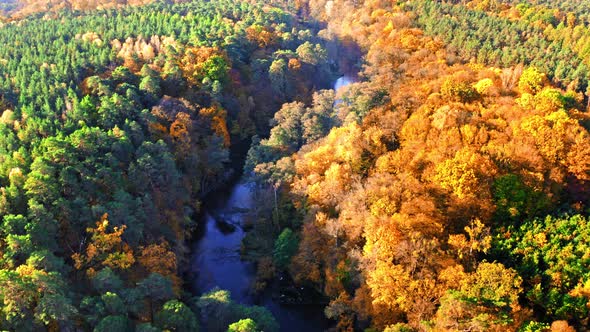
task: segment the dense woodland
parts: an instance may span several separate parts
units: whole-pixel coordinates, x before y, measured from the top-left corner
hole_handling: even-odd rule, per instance
[[[590,119],[589,114],[590,24],[585,0],[540,1],[417,1],[354,0],[244,1],[213,0],[180,2],[86,1],[59,2],[1,1],[0,41],[0,330],[28,331],[278,331],[279,325],[266,308],[235,303],[228,292],[220,289],[194,296],[182,282],[182,268],[205,195],[232,182],[245,157],[244,176],[256,182],[256,205],[242,255],[259,266],[255,291],[262,292],[277,278],[290,278],[295,285],[315,290],[337,331],[581,331],[590,329]],[[337,75],[358,71],[358,81],[337,92],[329,89]]]
[[[579,1],[533,2],[469,1],[379,1],[315,0],[301,5],[300,10],[328,23],[319,34],[358,44],[364,52],[359,82],[344,89],[330,108],[331,92],[317,92],[311,104],[287,103],[275,115],[269,138],[255,142],[249,153],[246,170],[255,172],[261,190],[280,192],[279,203],[266,209],[267,228],[277,227],[278,239],[266,249],[278,270],[287,270],[299,284],[313,287],[331,300],[324,313],[337,322],[338,331],[582,331],[590,328],[590,258],[589,254],[590,154],[589,118],[587,113],[588,59],[585,48],[587,25],[574,9]],[[262,226],[253,230],[264,236]]]
[[[180,268],[187,256],[186,239],[195,228],[202,197],[232,177],[230,157],[234,145],[243,145],[251,135],[268,132],[268,121],[283,102],[310,99],[312,87],[328,87],[333,78],[323,40],[318,37],[313,24],[302,24],[291,14],[279,8],[264,7],[259,3],[217,1],[176,4],[158,3],[146,6],[83,12],[64,11],[17,20],[0,27],[0,102],[3,113],[0,122],[0,212],[2,216],[0,248],[0,328],[19,331],[62,330],[127,331],[194,330],[222,311],[228,319],[216,321],[224,331],[229,324],[248,318],[267,331],[277,330],[276,323],[263,308],[232,305],[228,293],[213,292],[194,299],[184,290]]]

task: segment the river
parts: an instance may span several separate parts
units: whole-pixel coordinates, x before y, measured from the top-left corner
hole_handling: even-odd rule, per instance
[[[253,205],[252,183],[245,182],[240,180],[227,190],[218,193],[209,198],[204,206],[203,220],[204,228],[194,242],[191,252],[189,275],[193,276],[192,287],[199,295],[216,287],[229,290],[234,301],[243,304],[255,304],[264,306],[271,311],[279,323],[281,331],[292,332],[307,331],[305,332],[323,331],[330,326],[330,322],[324,317],[322,306],[306,305],[284,305],[275,300],[268,291],[261,298],[255,299],[249,292],[250,286],[255,278],[256,271],[252,262],[242,260],[240,256],[241,243],[245,233],[242,227],[246,215]],[[334,90],[338,89],[356,81],[353,76],[341,76],[334,84]]]

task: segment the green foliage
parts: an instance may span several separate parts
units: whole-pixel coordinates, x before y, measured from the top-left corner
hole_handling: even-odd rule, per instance
[[[299,242],[298,238],[290,228],[285,228],[280,234],[276,240],[275,243],[273,255],[273,259],[276,266],[282,269],[286,268],[290,262],[291,258],[296,252],[298,248]]]
[[[105,306],[105,308],[110,314],[114,315],[121,314],[125,314],[126,310],[125,305],[121,299],[117,294],[109,292],[107,292],[101,296],[101,300],[102,300]]]
[[[496,219],[501,222],[521,220],[533,217],[545,208],[548,204],[547,199],[542,192],[538,192],[526,186],[518,176],[514,174],[507,174],[496,179],[493,184],[493,195],[496,206]]]
[[[300,45],[296,50],[297,55],[304,63],[308,63],[314,65],[327,61],[327,53],[325,49],[319,44],[313,44],[307,41]]]
[[[134,84],[135,80],[135,76],[130,70],[130,69],[124,66],[117,66],[119,67],[115,68],[111,74],[111,77],[115,82],[120,83],[125,83]]]
[[[246,173],[255,173],[257,181],[271,183],[276,186],[289,180],[293,173],[293,165],[287,157],[305,145],[316,141],[327,135],[332,128],[338,123],[334,110],[335,96],[333,90],[321,90],[313,94],[313,100],[311,106],[307,107],[301,102],[285,103],[270,122],[272,126],[269,139],[260,140],[257,136],[253,139],[244,168]]]
[[[274,92],[278,93],[282,98],[286,97],[288,92],[287,89],[287,80],[286,76],[287,66],[287,62],[283,59],[277,59],[272,62],[269,69],[269,75],[272,86]]]
[[[78,312],[73,305],[65,290],[65,284],[61,275],[55,272],[46,273],[42,270],[35,270],[32,266],[19,266],[18,272],[6,270],[0,270],[0,299],[4,305],[1,307],[0,316],[3,323],[11,329],[29,331],[40,325],[54,323],[69,323]],[[36,285],[43,285],[43,289],[38,290]],[[29,271],[22,276],[22,271]]]
[[[149,323],[138,324],[135,330],[137,332],[161,332],[162,330],[156,327],[155,327]]]
[[[500,233],[497,237],[497,247],[505,253],[509,254],[520,274],[526,282],[527,288],[525,289],[527,298],[532,303],[545,309],[549,317],[557,319],[580,319],[588,315],[588,305],[589,300],[586,294],[590,288],[590,279],[587,272],[590,267],[590,260],[587,255],[590,250],[590,223],[586,217],[579,215],[557,217],[547,216],[546,218],[526,221],[519,227],[510,227],[508,231],[509,237],[504,239],[505,233]]]
[[[203,69],[206,75],[210,80],[215,81],[223,82],[227,81],[228,77],[228,71],[230,67],[227,61],[224,57],[218,55],[214,55],[209,58],[203,65]]]
[[[234,303],[231,299],[230,293],[226,290],[214,289],[209,292],[204,294],[196,300],[196,304],[200,312],[201,321],[203,328],[208,331],[216,331],[225,332],[231,324],[242,320],[251,319],[256,325],[260,331],[278,331],[279,327],[277,322],[270,312],[266,308],[257,306],[247,306]]]
[[[276,320],[270,311],[264,307],[258,306],[250,306],[238,305],[236,308],[237,316],[239,319],[250,318],[253,320],[261,331],[265,331],[274,332],[279,331],[279,326]]]
[[[94,332],[127,332],[133,328],[132,322],[128,318],[124,316],[119,315],[117,316],[108,316],[102,319],[99,323],[94,329]]]
[[[47,250],[42,250],[33,252],[27,260],[26,264],[40,270],[51,271],[56,271],[62,273],[69,272],[69,267],[67,266],[62,258],[56,256],[51,252]]]
[[[147,92],[157,97],[161,95],[161,91],[160,84],[159,80],[151,76],[145,76],[145,77],[141,79],[141,81],[139,85],[139,89]]]
[[[166,301],[174,297],[172,286],[172,282],[158,273],[151,273],[147,278],[138,283],[138,286],[145,296],[157,301]]]
[[[242,319],[237,322],[230,324],[228,328],[227,332],[255,332],[259,331],[256,324],[251,318],[246,318],[248,319]]]
[[[367,89],[366,87],[355,85],[356,86],[349,87],[347,93],[343,96],[341,105],[339,102],[337,111],[340,112],[346,111],[348,114],[343,113],[338,117],[344,120],[342,122],[347,123],[353,121],[360,123],[365,116],[372,110],[384,104],[388,101],[388,92],[384,89],[381,88],[377,89]]]
[[[200,321],[204,330],[209,331],[224,331],[230,323],[236,321],[232,319],[234,303],[232,302],[230,293],[226,290],[214,289],[199,297],[196,302],[196,306],[199,308],[200,316]]]
[[[185,304],[176,300],[171,300],[164,304],[161,311],[156,315],[155,322],[156,325],[164,330],[177,331],[199,331],[198,323],[195,315]]]
[[[39,301],[39,302],[35,309],[35,318],[44,324],[48,325],[54,322],[58,322],[61,324],[71,325],[73,320],[79,312],[72,304],[70,299],[62,294],[45,294]]]
[[[523,326],[519,328],[518,332],[545,332],[550,331],[550,327],[549,324],[539,322],[535,321],[528,321],[530,322],[526,322]]]
[[[92,283],[94,287],[98,292],[102,293],[110,292],[108,291],[116,292],[123,288],[123,282],[120,278],[110,267],[105,267],[107,268],[102,269],[95,274],[92,278]]]
[[[156,273],[137,259],[145,247],[166,241],[179,262],[183,260],[182,244],[195,225],[195,213],[201,197],[227,180],[230,144],[247,139],[256,132],[267,134],[268,122],[280,105],[295,98],[310,99],[309,86],[328,87],[330,79],[324,40],[316,36],[315,26],[293,18],[294,10],[280,9],[263,1],[212,0],[203,2],[155,1],[147,5],[83,11],[64,10],[30,16],[21,21],[2,22],[0,32],[0,123],[0,284],[10,291],[0,291],[0,330],[133,330],[135,323],[156,317],[162,329],[193,330],[196,324],[186,306],[173,300],[179,297],[180,277]],[[112,227],[125,230],[113,253],[108,251],[110,237],[92,242],[86,229],[96,229],[96,221],[106,214]],[[191,82],[182,60],[190,49],[216,50],[199,64],[199,82]],[[302,54],[312,62],[292,73],[286,62],[297,56],[296,49],[307,41],[313,53]],[[223,329],[240,319],[237,306],[232,305]],[[262,44],[248,38],[247,29],[256,25]],[[316,137],[324,128],[311,123],[310,135]],[[278,80],[282,95],[274,94],[270,83]],[[113,264],[114,259],[128,258],[126,266]],[[269,72],[270,63],[279,63],[278,70]],[[11,4],[0,4],[0,8],[12,11]],[[233,136],[225,135],[234,126]]]
[[[588,80],[588,64],[584,63],[585,55],[574,51],[569,43],[571,32],[564,32],[560,38],[546,36],[543,28],[526,20],[514,20],[504,16],[471,9],[466,6],[453,4],[457,2],[429,1],[410,1],[405,9],[414,11],[417,15],[416,24],[428,35],[440,36],[444,42],[453,48],[461,58],[467,61],[475,59],[480,63],[501,67],[509,67],[521,64],[531,66],[523,74],[521,91],[535,93],[540,89],[539,80],[543,79],[542,73],[560,83],[563,87],[573,84],[579,90],[586,87]],[[550,24],[554,18],[552,11],[543,11],[540,20]],[[542,13],[536,7],[531,7],[529,13],[534,14]],[[557,1],[555,3],[567,3],[567,1]],[[547,4],[551,1],[543,1]]]

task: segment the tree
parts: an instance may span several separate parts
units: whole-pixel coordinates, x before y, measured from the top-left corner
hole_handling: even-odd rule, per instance
[[[204,62],[203,66],[203,70],[206,77],[213,81],[222,82],[226,82],[228,79],[228,71],[230,67],[227,58],[221,55],[215,55],[210,57]]]
[[[124,6],[128,1],[101,0],[103,10],[77,11],[74,17],[57,11],[70,3],[49,4],[51,21],[28,15],[39,9],[24,3],[22,15],[13,17],[15,24],[0,23],[0,72],[0,286],[0,330],[73,330],[77,329],[132,330],[158,313],[166,329],[191,330],[182,324],[192,320],[173,316],[186,310],[180,304],[167,303],[182,292],[177,262],[187,254],[182,247],[186,236],[194,226],[192,215],[198,212],[202,195],[224,184],[230,169],[229,147],[234,136],[246,142],[253,131],[254,117],[262,132],[281,99],[273,96],[268,85],[268,68],[274,59],[295,60],[283,73],[289,90],[297,77],[297,96],[289,91],[290,99],[311,100],[311,84],[321,75],[313,65],[297,63],[295,48],[308,39],[322,46],[325,40],[315,38],[307,23],[298,24],[290,10],[278,10],[273,2],[264,8],[252,3],[214,1],[186,3],[163,2],[131,7]],[[237,315],[246,309],[233,305],[224,327],[245,317]],[[97,7],[87,1],[71,3],[73,9],[88,9]],[[293,167],[287,161],[276,166],[286,178]],[[0,11],[16,9],[10,2],[0,4]],[[160,328],[146,324],[141,329],[151,330]],[[151,0],[133,0],[134,4],[145,4]],[[25,15],[31,24],[18,23]],[[264,316],[257,308],[251,314]]]
[[[302,126],[302,137],[305,144],[309,144],[314,142],[327,135],[334,125],[337,123],[335,119],[333,111],[335,99],[335,95],[333,90],[321,90],[313,94],[313,103],[311,107],[307,108],[304,115],[301,120]]]
[[[461,81],[457,81],[452,78],[447,78],[443,83],[441,87],[441,93],[443,97],[449,101],[461,102],[466,103],[471,102],[478,98],[478,92],[466,82]]]
[[[215,134],[222,138],[224,143],[225,147],[229,147],[231,142],[229,131],[227,125],[227,111],[219,106],[215,105],[207,108],[203,108],[199,110],[199,115],[204,118],[210,121],[211,128]]]
[[[483,224],[479,219],[475,219],[467,226],[464,229],[468,236],[467,239],[464,234],[450,235],[449,238],[448,243],[457,250],[459,258],[472,264],[465,264],[469,267],[474,267],[473,263],[475,260],[477,254],[481,252],[486,253],[488,252],[491,246],[492,238],[490,234],[490,229]]]
[[[522,280],[513,269],[508,269],[500,263],[481,262],[473,273],[466,276],[461,283],[460,291],[449,291],[441,300],[441,304],[436,315],[436,327],[442,329],[458,329],[469,328],[475,331],[484,331],[508,329],[514,321],[519,309],[518,298],[522,290]]]
[[[113,292],[117,292],[123,289],[123,282],[119,276],[109,267],[105,267],[97,272],[91,276],[91,281],[94,288],[96,290],[100,293],[104,293],[109,291]]]
[[[297,252],[299,242],[296,235],[288,227],[282,231],[278,237],[275,242],[273,256],[274,261],[276,266],[282,269],[286,268],[290,261],[292,256]]]
[[[248,319],[242,319],[234,323],[230,324],[227,330],[227,332],[255,332],[259,331],[256,324],[251,318],[246,318]]]
[[[482,304],[503,307],[509,306],[517,303],[519,294],[522,290],[521,286],[522,280],[518,275],[516,271],[512,269],[507,269],[500,263],[493,263],[481,262],[478,266],[476,271],[465,279],[461,287],[461,294],[467,298],[472,299]]]
[[[209,331],[224,331],[231,322],[236,321],[232,319],[232,311],[233,305],[229,291],[216,288],[199,297],[196,302],[196,304],[199,309],[201,321],[204,330]]]
[[[31,282],[29,278],[24,278],[15,271],[4,270],[0,270],[0,298],[3,304],[1,308],[2,324],[5,328],[16,330],[33,331],[33,320],[32,313],[35,303],[35,299],[37,295],[35,285]]]
[[[149,309],[150,316],[153,322],[155,312],[157,312],[158,307],[163,303],[175,297],[172,282],[168,279],[157,273],[151,273],[148,277],[144,279],[137,284],[141,294],[148,300],[150,311]]]
[[[87,231],[91,236],[90,242],[86,247],[85,252],[72,254],[72,258],[75,262],[76,269],[85,271],[89,276],[93,276],[96,272],[96,267],[103,266],[115,269],[128,269],[135,261],[132,250],[121,238],[126,226],[118,227],[114,227],[111,233],[108,232],[109,221],[107,219],[108,215],[104,214],[96,224],[96,228],[88,228]]]
[[[121,83],[128,83],[132,84],[134,83],[136,78],[134,74],[127,67],[123,66],[119,66],[115,68],[111,74],[112,79],[116,82]]]
[[[280,99],[284,99],[287,95],[287,79],[286,75],[287,71],[287,62],[283,59],[276,59],[271,63],[269,70],[269,76],[272,86],[274,92],[277,93]]]
[[[161,89],[160,82],[158,79],[151,76],[146,76],[141,79],[139,86],[139,89],[151,94],[155,97],[160,97],[161,95]]]
[[[452,159],[448,159],[436,166],[436,172],[435,179],[443,188],[451,190],[455,195],[461,199],[477,195],[482,196],[489,196],[489,190],[488,186],[489,177],[494,174],[495,166],[487,157],[465,148],[458,151]]]
[[[157,273],[151,273],[148,277],[138,283],[138,286],[142,293],[151,300],[160,302],[168,300],[174,297],[174,294],[172,290],[172,284],[170,280]]]
[[[207,78],[213,81],[217,80],[221,82],[227,81],[228,76],[228,72],[230,68],[230,61],[224,51],[214,47],[190,47],[185,49],[185,51],[180,61],[180,67],[186,80],[192,85],[196,86],[200,86],[204,79]]]
[[[198,332],[199,328],[197,320],[194,313],[183,303],[177,300],[172,300],[165,303],[160,311],[155,318],[155,324],[164,330],[177,331],[193,331]]]
[[[296,50],[297,55],[302,62],[307,63],[312,65],[316,65],[321,63],[327,60],[327,53],[325,49],[319,44],[313,44],[307,41],[300,45]]]
[[[176,287],[180,286],[180,281],[177,276],[177,261],[175,253],[171,251],[167,242],[165,241],[158,244],[152,244],[142,248],[137,261],[146,269],[148,273],[157,273],[174,281]]]
[[[305,113],[305,107],[303,103],[297,102],[284,104],[279,111],[275,114],[271,124],[273,124],[268,142],[268,144],[285,151],[293,153],[303,145],[303,137],[301,121]]]
[[[535,94],[540,91],[544,84],[545,79],[545,75],[536,68],[534,67],[528,67],[523,71],[521,76],[518,82],[518,87],[520,91],[528,93]]]
[[[558,111],[563,108],[567,109],[571,108],[576,102],[571,96],[563,95],[559,90],[550,88],[544,88],[538,92],[534,99],[535,101],[535,108],[540,111],[544,114],[549,114]]]
[[[564,215],[555,217],[550,216],[526,221],[519,226],[509,227],[510,236],[504,239],[499,236],[497,240],[499,251],[508,254],[527,283],[527,299],[536,305],[543,308],[548,316],[557,319],[583,319],[588,313],[587,305],[590,301],[590,280],[587,275],[588,264],[584,258],[590,247],[589,237],[590,223],[587,218],[581,215]]]
[[[414,331],[411,327],[406,324],[402,323],[398,323],[396,324],[390,325],[386,327],[383,331],[384,332],[412,332]]]
[[[38,321],[43,322],[47,327],[54,323],[64,327],[69,325],[73,325],[72,321],[78,313],[78,311],[72,304],[70,299],[63,294],[57,293],[47,293],[40,299],[35,311],[35,317]]]
[[[202,324],[207,331],[227,331],[228,327],[231,323],[250,318],[256,323],[257,330],[274,332],[279,330],[278,323],[272,315],[266,308],[257,306],[248,306],[236,304],[232,302],[229,291],[216,288],[204,294],[196,300],[196,304],[200,311]]]
[[[483,95],[487,95],[490,91],[490,90],[494,85],[494,83],[492,79],[488,78],[484,78],[473,85],[474,89],[476,90],[478,94]]]
[[[88,93],[98,96],[102,96],[109,95],[111,91],[108,81],[103,80],[98,76],[89,76],[85,81],[85,86]]]
[[[237,314],[234,320],[239,319],[251,318],[256,324],[261,331],[277,332],[279,331],[279,327],[278,323],[272,314],[267,308],[259,306],[249,306],[237,305],[235,309]]]
[[[135,331],[138,332],[161,332],[161,329],[152,325],[153,324],[148,323],[145,323],[137,325]]]
[[[101,295],[101,299],[104,304],[105,308],[109,314],[114,315],[123,315],[127,313],[125,305],[120,297],[115,293],[107,292]]]
[[[121,315],[115,316],[108,316],[102,319],[96,327],[94,328],[94,332],[124,332],[132,330],[133,328],[132,322],[126,317]]]
[[[496,217],[498,221],[517,220],[527,219],[534,216],[548,204],[547,198],[541,193],[530,188],[523,183],[519,176],[512,173],[496,178],[492,186],[494,201],[496,205]]]

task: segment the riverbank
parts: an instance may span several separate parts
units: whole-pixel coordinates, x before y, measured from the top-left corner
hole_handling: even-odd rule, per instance
[[[273,274],[261,291],[255,294],[253,290],[257,288],[255,284],[258,280],[255,263],[251,260],[244,260],[242,256],[244,238],[246,234],[245,228],[255,220],[248,220],[254,215],[253,211],[264,197],[255,198],[254,184],[242,178],[234,183],[228,190],[222,190],[208,195],[202,210],[202,223],[192,247],[192,254],[189,262],[188,277],[191,291],[196,294],[202,294],[216,287],[230,291],[234,301],[243,304],[264,306],[274,315],[283,331],[322,331],[328,329],[332,323],[323,315],[323,308],[325,304],[315,290],[307,289],[292,282],[287,274]],[[336,80],[333,87],[337,90],[356,81],[356,76],[342,76]]]

